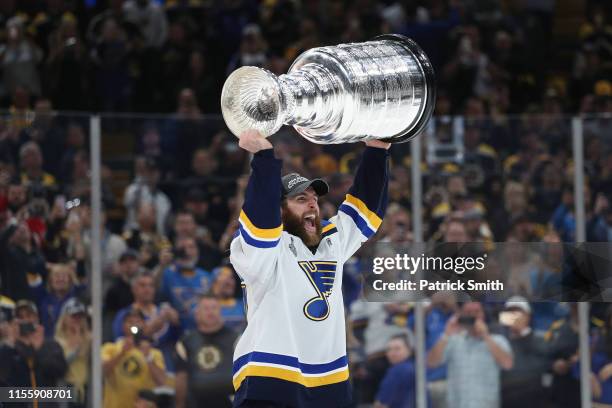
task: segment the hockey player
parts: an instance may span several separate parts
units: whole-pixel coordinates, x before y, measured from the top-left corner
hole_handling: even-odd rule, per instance
[[[245,200],[239,220],[239,230],[232,242],[230,260],[246,288],[247,318],[248,324],[234,351],[233,380],[235,390],[234,407],[289,407],[293,408],[316,407],[344,407],[351,404],[343,302],[341,289],[343,265],[366,240],[374,235],[386,210],[388,182],[388,144],[377,140],[368,142],[352,186],[337,214],[328,221],[320,219],[317,199],[329,191],[327,183],[320,179],[310,180],[295,173],[281,177],[281,160],[275,159],[271,143],[256,131],[247,131],[241,135],[239,146],[254,154],[251,164],[252,170],[245,194]]]

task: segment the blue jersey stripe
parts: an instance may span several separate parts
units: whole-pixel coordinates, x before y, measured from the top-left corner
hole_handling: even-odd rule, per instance
[[[262,352],[252,352],[238,358],[233,365],[233,374],[237,373],[242,367],[251,362],[256,362],[282,365],[299,369],[303,374],[319,374],[326,373],[333,370],[344,367],[349,363],[346,356],[341,357],[331,362],[322,364],[312,364],[302,363],[295,357],[277,354]]]
[[[239,227],[240,233],[246,243],[252,246],[259,248],[271,248],[276,247],[280,239],[273,241],[264,241],[258,240],[250,236],[246,230],[240,225]]]
[[[359,229],[363,234],[367,238],[369,238],[375,234],[375,231],[370,228],[367,223],[359,214],[355,209],[343,203],[338,210],[341,211],[348,215],[355,223]]]
[[[306,408],[337,407],[343,407],[350,406],[352,391],[349,380],[338,383],[316,387],[306,387],[297,383],[274,378],[253,376],[245,378],[235,395],[233,405],[235,407],[240,406],[244,400],[262,400],[275,402],[282,406],[286,406]]]

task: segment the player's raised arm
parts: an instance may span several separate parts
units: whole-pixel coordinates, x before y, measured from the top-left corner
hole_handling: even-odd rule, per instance
[[[264,283],[274,269],[278,254],[278,244],[282,233],[281,212],[281,173],[282,161],[274,157],[274,153],[271,143],[256,131],[247,131],[241,135],[239,146],[254,154],[251,163],[252,171],[246,188],[244,203],[239,218],[239,229],[237,237],[232,241],[230,259],[236,270],[247,285],[258,281]]]
[[[346,260],[359,248],[361,244],[374,235],[382,222],[386,210],[388,198],[388,152],[389,144],[376,140],[368,141],[355,175],[354,181],[339,209],[337,216],[330,220],[338,229],[343,247],[343,252]]]

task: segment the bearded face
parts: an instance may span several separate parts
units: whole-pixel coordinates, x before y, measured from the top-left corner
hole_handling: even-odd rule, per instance
[[[313,204],[304,194],[294,198],[290,198],[283,202],[282,213],[282,219],[285,231],[300,238],[306,246],[311,247],[317,246],[321,240],[322,229],[318,205],[315,200]]]

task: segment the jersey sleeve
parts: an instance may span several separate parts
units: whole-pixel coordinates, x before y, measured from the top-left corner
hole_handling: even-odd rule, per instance
[[[252,171],[246,188],[244,203],[239,218],[239,227],[237,233],[230,246],[230,260],[238,274],[247,285],[266,282],[276,267],[278,261],[279,245],[283,227],[281,221],[281,196],[282,192],[281,177],[281,171],[282,161],[275,158],[272,149],[266,149],[255,154],[251,163]]]
[[[337,215],[329,220],[337,230],[342,244],[342,261],[344,262],[354,254],[361,245],[375,234],[379,227],[385,214],[388,200],[388,151],[380,148],[367,147],[363,155],[355,176],[353,184],[339,208]]]

